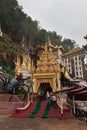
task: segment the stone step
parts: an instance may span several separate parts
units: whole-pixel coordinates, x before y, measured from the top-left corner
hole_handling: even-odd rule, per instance
[[[12,95],[8,94],[0,94],[0,102],[8,102],[10,98]],[[22,101],[23,97],[23,95],[14,95],[11,101],[12,102],[18,102]]]
[[[15,112],[16,108],[21,107],[25,106],[24,105],[24,102],[0,102],[0,115],[11,114]]]
[[[11,96],[10,94],[0,94],[0,115],[2,115],[11,114],[15,112],[16,108],[21,107],[25,106],[24,105],[24,101],[20,100],[23,98],[23,95],[14,95],[10,103],[9,100]]]

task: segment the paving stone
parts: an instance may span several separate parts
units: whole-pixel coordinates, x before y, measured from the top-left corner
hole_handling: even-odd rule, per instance
[[[74,119],[66,120],[50,119],[35,119],[21,118],[22,119],[12,118],[7,117],[5,118],[4,116],[0,116],[0,130],[84,130],[84,129],[86,130],[87,128],[87,123],[82,119],[83,120],[79,119]]]

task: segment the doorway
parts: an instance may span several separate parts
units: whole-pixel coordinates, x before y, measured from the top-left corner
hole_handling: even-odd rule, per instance
[[[46,95],[48,90],[49,93],[52,92],[52,87],[51,89],[50,83],[41,83],[39,89],[38,88],[38,93],[37,97],[38,95],[38,100],[42,101],[45,100],[46,100]]]

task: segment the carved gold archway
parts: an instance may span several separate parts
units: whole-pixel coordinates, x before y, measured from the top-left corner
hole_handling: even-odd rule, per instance
[[[56,92],[56,84],[55,80],[56,82],[56,77],[55,73],[45,73],[41,74],[35,74],[33,75],[34,81],[34,85],[33,92],[36,93],[37,93],[41,83],[49,83],[51,87],[53,92]]]

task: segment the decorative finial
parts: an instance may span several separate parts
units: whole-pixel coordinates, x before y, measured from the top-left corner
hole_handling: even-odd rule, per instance
[[[48,44],[51,45],[51,42],[49,36],[48,39]]]
[[[54,47],[51,42],[50,38],[48,36],[48,40],[47,45],[50,51],[53,49],[51,48],[55,48]]]
[[[45,52],[47,52],[47,43],[45,43]]]

